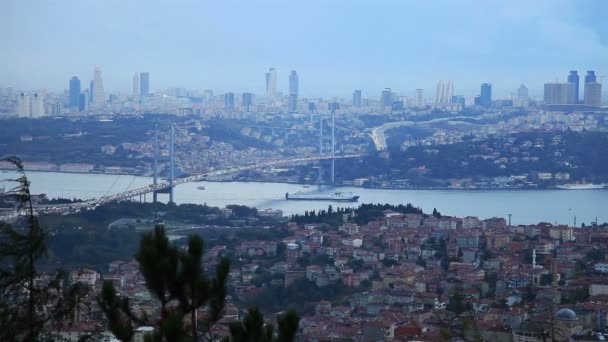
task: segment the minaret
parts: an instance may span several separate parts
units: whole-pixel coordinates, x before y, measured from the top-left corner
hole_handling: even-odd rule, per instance
[[[533,254],[532,259],[533,257],[532,265],[533,263],[533,269],[536,269],[536,249],[533,249]]]

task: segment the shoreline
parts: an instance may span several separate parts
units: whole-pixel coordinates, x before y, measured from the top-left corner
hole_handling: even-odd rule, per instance
[[[561,189],[556,187],[542,188],[461,188],[439,187],[414,187],[410,188],[392,187],[368,187],[349,184],[338,184],[334,185],[328,184],[303,183],[275,180],[234,180],[203,180],[195,183],[207,182],[214,183],[228,183],[232,182],[255,183],[268,183],[287,184],[314,187],[318,186],[339,188],[344,187],[350,187],[362,189],[387,190],[398,191],[460,191],[467,192],[500,191],[586,191],[608,190],[608,187],[592,189]],[[128,176],[146,178],[152,178],[151,175],[140,175],[136,174],[89,172],[52,171],[36,170],[24,170],[27,172],[66,174],[96,175],[107,176]],[[0,169],[0,173],[16,172],[16,169]],[[164,181],[168,180],[164,178],[159,178]],[[0,177],[0,181],[5,180]]]

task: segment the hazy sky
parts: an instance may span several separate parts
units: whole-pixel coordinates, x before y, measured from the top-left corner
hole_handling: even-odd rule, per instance
[[[481,82],[492,82],[497,95],[507,95],[521,83],[540,91],[543,82],[557,79],[564,80],[569,70],[576,69],[582,74],[589,69],[608,75],[608,0],[470,0],[446,1],[368,0],[170,0],[0,0],[0,31],[2,35],[0,54],[0,86],[13,86],[18,88],[60,90],[67,88],[69,78],[76,74],[87,85],[95,66],[102,68],[106,91],[129,91],[134,71],[150,71],[151,90],[175,86],[197,89],[211,88],[218,93],[226,91],[264,93],[264,73],[271,66],[278,68],[280,90],[287,91],[289,70],[296,69],[299,75],[301,96],[349,96],[355,88],[363,89],[364,97],[378,97],[382,88],[389,87],[403,94],[412,94],[415,88],[424,88],[427,96],[432,97],[437,80],[454,79],[456,94],[475,95]]]

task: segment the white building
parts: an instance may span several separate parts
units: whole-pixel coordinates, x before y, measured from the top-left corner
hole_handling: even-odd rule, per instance
[[[93,87],[92,93],[94,98],[90,99],[95,106],[103,106],[105,103],[105,95],[102,77],[100,68],[95,68],[94,72]]]
[[[132,94],[133,98],[138,98],[140,94],[140,82],[139,73],[136,72],[133,77],[132,84]]]

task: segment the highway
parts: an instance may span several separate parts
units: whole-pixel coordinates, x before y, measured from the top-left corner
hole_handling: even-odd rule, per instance
[[[125,200],[149,193],[165,189],[170,188],[170,183],[166,181],[155,185],[151,184],[147,186],[134,189],[123,192],[88,200],[83,202],[59,205],[41,205],[34,208],[35,213],[48,213],[65,214],[74,213],[84,209],[93,209],[100,205],[112,202]],[[200,181],[204,180],[208,177],[220,176],[248,170],[256,169],[274,166],[289,165],[315,161],[332,159],[332,155],[324,155],[320,156],[314,156],[275,160],[230,168],[229,169],[215,170],[205,173],[182,178],[174,179],[174,186],[186,183]],[[26,214],[26,210],[21,210],[0,215],[0,221],[9,222],[15,221],[18,217]],[[334,159],[360,158],[362,154],[351,154],[349,155],[335,155]]]
[[[396,127],[411,126],[431,124],[441,122],[461,123],[480,127],[484,125],[473,124],[468,122],[458,121],[458,119],[479,120],[495,117],[501,115],[497,113],[498,114],[486,114],[475,118],[468,116],[457,116],[440,118],[424,121],[399,121],[386,123],[380,126],[375,127],[372,129],[370,134],[377,151],[383,151],[387,149],[386,131]]]

